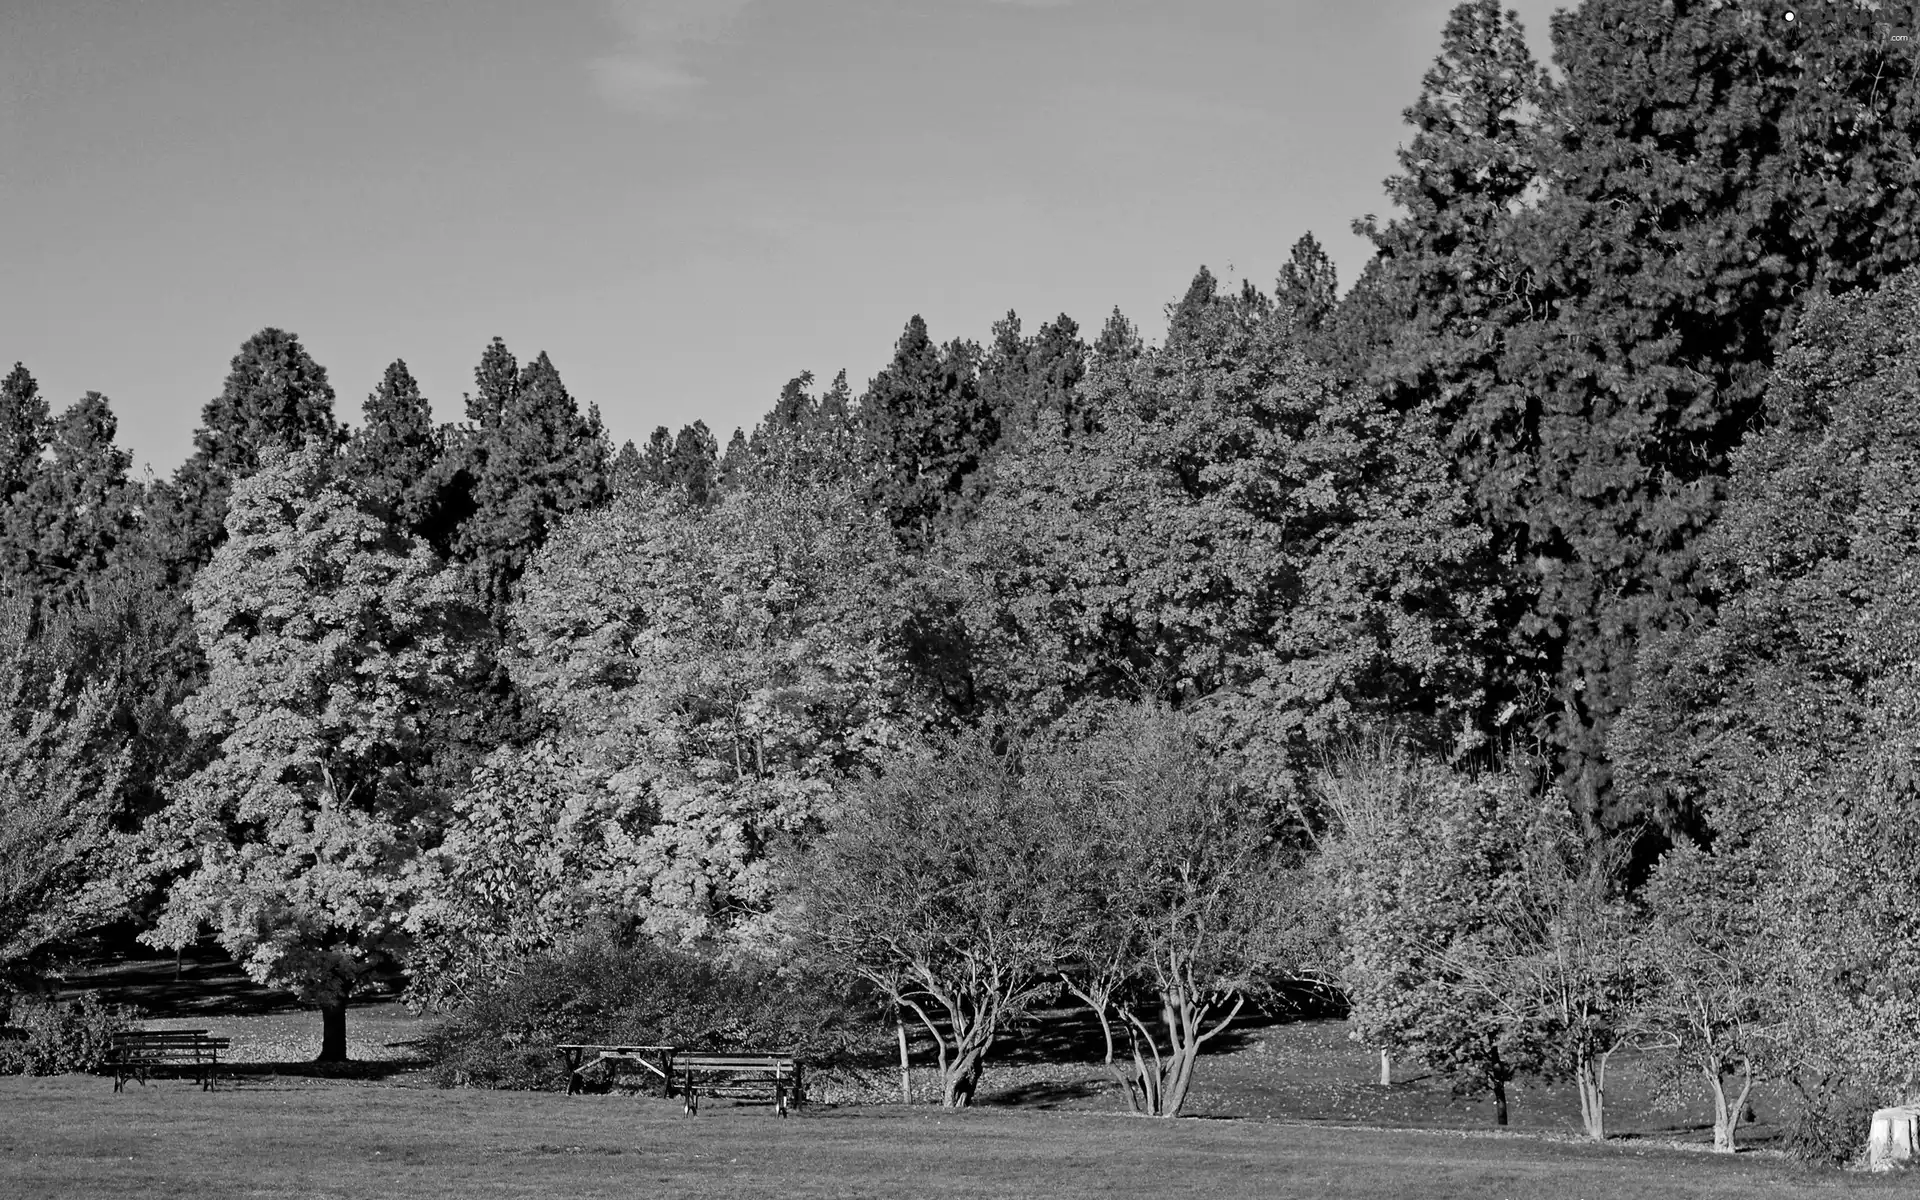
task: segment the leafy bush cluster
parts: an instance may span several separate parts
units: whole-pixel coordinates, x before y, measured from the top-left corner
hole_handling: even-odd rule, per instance
[[[50,1075],[98,1070],[106,1064],[113,1035],[128,1028],[132,1012],[123,1006],[105,1004],[90,992],[70,1001],[15,1001],[0,1026],[0,1075]]]
[[[774,973],[751,965],[727,965],[647,942],[598,937],[525,959],[511,975],[475,990],[438,1025],[427,1046],[440,1085],[517,1089],[564,1088],[566,1078],[552,1047],[563,1043],[659,1044],[719,1051],[774,1048],[794,1051],[812,1066],[842,1060],[883,1034],[853,996],[823,980]]]

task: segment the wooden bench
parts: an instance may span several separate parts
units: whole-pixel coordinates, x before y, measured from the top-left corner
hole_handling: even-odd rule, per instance
[[[156,1069],[170,1069],[199,1078],[203,1092],[214,1090],[220,1053],[230,1048],[230,1038],[210,1037],[205,1029],[185,1030],[124,1031],[112,1035],[108,1065],[115,1075],[114,1092],[122,1092],[128,1079],[137,1079],[144,1087]]]
[[[776,1113],[782,1118],[805,1100],[801,1065],[791,1053],[779,1052],[704,1053],[686,1052],[677,1054],[672,1059],[672,1069],[680,1077],[687,1115],[697,1115],[699,1096],[703,1083],[708,1093],[741,1096],[758,1096],[770,1084]]]
[[[600,1063],[614,1061],[636,1061],[662,1079],[667,1097],[672,1095],[673,1047],[658,1045],[572,1044],[562,1044],[554,1047],[564,1058],[568,1077],[567,1094],[572,1095],[579,1089],[583,1072]]]

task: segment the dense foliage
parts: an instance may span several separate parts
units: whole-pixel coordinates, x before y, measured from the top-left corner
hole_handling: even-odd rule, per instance
[[[1756,1082],[1792,1088],[1797,1146],[1842,1159],[1860,1142],[1859,1111],[1920,1090],[1920,933],[1913,916],[1920,625],[1920,73],[1863,0],[1808,5],[1793,23],[1720,0],[1585,0],[1555,17],[1551,74],[1497,0],[1466,0],[1414,93],[1385,216],[1355,223],[1377,252],[1344,295],[1320,240],[1296,234],[1272,291],[1196,273],[1152,344],[1116,309],[1091,336],[1064,314],[1031,329],[1010,311],[977,342],[911,318],[867,386],[796,376],[753,431],[662,426],[618,451],[548,357],[485,346],[461,424],[441,423],[402,360],[382,373],[351,432],[335,417],[330,379],[293,334],[268,327],[244,341],[172,480],[133,480],[109,401],[93,392],[57,412],[21,364],[0,379],[0,973],[38,972],[93,926],[130,918],[158,945],[213,932],[254,973],[324,1008],[327,1054],[344,1054],[343,999],[384,963],[407,972],[413,999],[451,1015],[440,1045],[447,1079],[518,1087],[552,1082],[542,1047],[563,1036],[822,1047],[848,1034],[850,980],[921,1019],[940,1047],[946,1103],[967,1103],[1003,1026],[1061,980],[1102,1019],[1114,1071],[1141,1112],[1179,1112],[1200,1046],[1251,997],[1291,977],[1339,985],[1358,1040],[1498,1099],[1521,1077],[1577,1088],[1588,1134],[1604,1138],[1608,1061],[1629,1045],[1656,1056],[1676,1099],[1711,1102],[1716,1146],[1731,1151]]]
[[[830,981],[803,975],[779,975],[750,963],[725,964],[643,941],[629,943],[597,932],[563,947],[528,956],[516,971],[472,992],[436,1029],[427,1048],[443,1086],[564,1089],[568,1083],[553,1046],[564,1043],[694,1046],[719,1051],[783,1047],[815,1066],[827,1065],[875,1040],[873,1012]]]

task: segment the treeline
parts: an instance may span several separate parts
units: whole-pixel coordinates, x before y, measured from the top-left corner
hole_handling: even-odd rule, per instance
[[[420,1001],[457,1010],[586,938],[694,949],[708,960],[827,966],[922,1019],[941,1047],[947,1102],[965,1104],[1002,1022],[1062,977],[1128,1048],[1108,1055],[1142,1111],[1178,1112],[1199,1043],[1262,989],[1304,978],[1341,991],[1365,1040],[1499,1098],[1516,1077],[1567,1078],[1602,1137],[1606,1062],[1622,1046],[1656,1047],[1717,1100],[1716,1140],[1729,1148],[1754,1079],[1795,1085],[1801,1144],[1827,1154],[1860,1141],[1859,1109],[1904,1096],[1913,1045],[1914,739],[1920,600],[1920,280],[1920,90],[1910,52],[1879,37],[1866,6],[1821,5],[1793,24],[1716,3],[1591,0],[1553,20],[1557,80],[1532,60],[1514,17],[1481,0],[1454,10],[1387,190],[1397,215],[1356,223],[1378,252],[1344,295],[1317,240],[1301,237],[1271,291],[1197,274],[1151,347],[1117,310],[1091,340],[1069,317],[942,343],[915,317],[866,389],[800,377],[725,448],[702,422],[614,449],[543,354],[523,367],[497,339],[483,354],[461,424],[438,425],[402,362],[388,368],[353,431],[339,424],[326,373],[283,331],[248,340],[172,481],[131,482],[106,400],[92,394],[55,418],[21,367],[0,394],[0,573],[5,587],[0,935],[16,971],[105,920],[131,914],[159,946],[213,932],[250,971],[322,1007],[327,1055],[344,1055],[344,1001],[382,962],[402,962]]]

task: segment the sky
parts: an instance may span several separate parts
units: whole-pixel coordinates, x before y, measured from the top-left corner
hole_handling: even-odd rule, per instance
[[[1013,309],[1031,330],[1064,311],[1092,335],[1116,305],[1152,339],[1198,266],[1269,288],[1295,239],[1312,230],[1350,283],[1369,253],[1351,220],[1387,209],[1382,189],[1422,74],[1435,54],[1451,0],[542,0],[0,0],[0,367],[22,360],[57,410],[93,389],[109,396],[136,462],[170,475],[243,339],[267,325],[294,331],[329,373],[341,419],[354,423],[387,362],[405,358],[443,421],[459,420],[481,350],[497,334],[524,360],[545,349],[581,405],[598,404],[615,443],[703,418],[721,439],[758,421],[789,377],[846,370],[856,390],[884,365],[906,320],[923,314],[936,338],[988,339],[991,323]],[[1546,60],[1548,0],[1510,0]]]

